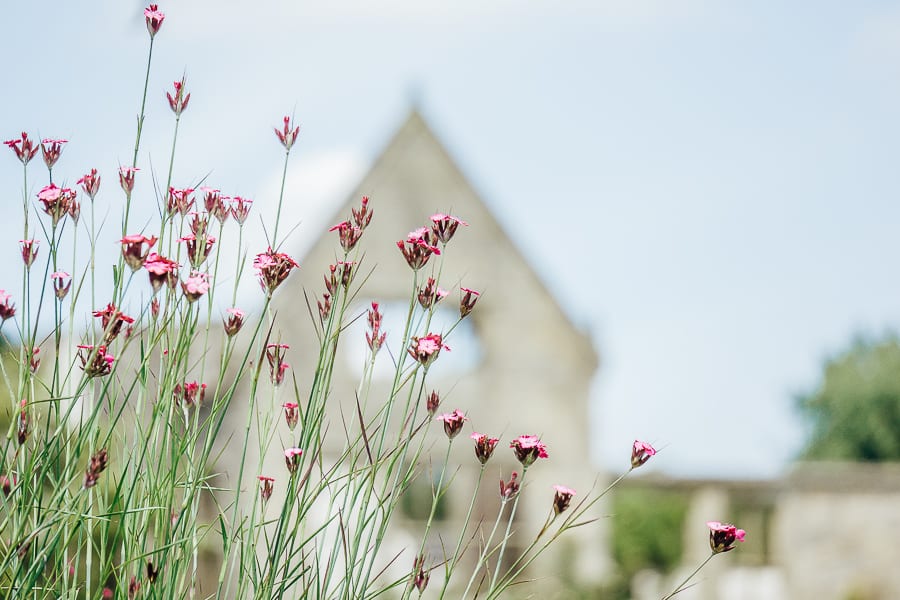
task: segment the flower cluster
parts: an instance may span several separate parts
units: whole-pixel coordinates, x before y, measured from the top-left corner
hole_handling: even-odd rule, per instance
[[[267,296],[271,296],[274,291],[283,283],[293,269],[299,267],[299,264],[287,254],[274,251],[270,246],[267,251],[256,255],[254,260],[253,267],[256,272],[261,287]]]
[[[26,132],[22,132],[20,138],[5,141],[4,144],[13,150],[19,160],[26,166],[37,153],[39,148]]]
[[[513,440],[510,444],[510,448],[513,448],[518,461],[526,468],[533,464],[538,458],[549,458],[545,444],[541,441],[539,437],[532,435],[521,435]]]
[[[77,192],[69,188],[60,188],[52,183],[39,190],[41,191],[37,195],[38,199],[43,205],[44,212],[50,216],[54,227],[58,224],[60,220],[68,214],[76,221],[80,212],[80,207],[76,200]]]
[[[431,333],[423,337],[412,336],[410,346],[407,350],[409,355],[418,362],[426,367],[430,366],[437,358],[442,349],[450,351],[450,349],[447,345],[443,344],[443,337],[439,334]]]

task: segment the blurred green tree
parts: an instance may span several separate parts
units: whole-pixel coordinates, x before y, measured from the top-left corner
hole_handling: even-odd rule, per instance
[[[895,334],[878,339],[857,338],[847,350],[826,361],[822,380],[816,389],[797,398],[800,410],[810,421],[811,435],[803,456],[810,459],[870,461],[900,461],[900,341]]]

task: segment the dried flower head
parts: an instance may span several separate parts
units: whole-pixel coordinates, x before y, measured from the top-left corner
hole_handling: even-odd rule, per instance
[[[425,568],[425,556],[421,554],[414,559],[413,572],[413,584],[420,594],[424,591],[427,586],[430,579],[430,574],[429,570]]]
[[[426,310],[430,309],[447,295],[447,291],[437,286],[434,278],[428,277],[426,282],[419,290],[417,296],[418,301],[422,308]]]
[[[426,398],[426,410],[429,415],[432,416],[435,414],[439,407],[441,402],[440,396],[436,390],[432,390],[430,394]]]
[[[650,458],[656,454],[656,450],[648,443],[637,440],[635,440],[633,444],[631,459],[632,468],[636,468],[641,466],[647,462]]]
[[[95,486],[99,479],[100,474],[107,468],[108,462],[108,453],[106,449],[101,449],[91,457],[89,465],[86,471],[83,487],[87,489]]]
[[[257,477],[260,482],[260,494],[261,498],[264,503],[270,498],[273,492],[275,478],[261,475]]]
[[[453,412],[440,415],[435,419],[443,422],[444,431],[448,438],[452,440],[461,430],[464,423],[468,418],[459,409],[455,409]]]
[[[461,287],[460,290],[462,294],[460,302],[460,317],[464,318],[472,312],[480,296],[480,292],[467,288]]]
[[[372,302],[371,307],[368,311],[368,330],[365,335],[367,344],[375,355],[384,343],[386,337],[386,333],[381,331],[383,316],[379,309],[379,304],[376,302]]]
[[[223,321],[225,333],[228,337],[232,337],[239,332],[243,325],[245,314],[242,310],[235,308],[230,308],[226,310],[228,317]]]
[[[491,457],[499,441],[499,438],[494,438],[484,434],[478,433],[471,433],[470,438],[474,440],[474,444],[475,454],[481,464],[485,464]]]
[[[710,547],[714,553],[721,553],[733,550],[735,541],[743,542],[745,538],[746,533],[743,529],[739,529],[730,524],[713,521],[706,523],[710,530]]]
[[[12,317],[17,313],[14,305],[11,301],[11,294],[10,294],[4,290],[0,290],[0,321],[4,322]]]
[[[270,368],[270,377],[273,385],[280,385],[283,381],[286,370],[289,368],[289,364],[284,360],[285,351],[291,347],[286,344],[269,343],[266,348],[266,355]]]
[[[285,418],[287,424],[290,430],[293,431],[298,423],[299,415],[299,404],[295,402],[285,402],[282,406],[284,410]]]
[[[510,444],[510,448],[513,448],[517,459],[526,468],[533,464],[539,458],[548,458],[546,447],[541,441],[539,437],[532,435],[521,435],[513,440]]]
[[[370,224],[374,213],[368,208],[369,196],[363,196],[361,200],[361,204],[359,209],[353,208],[351,210],[354,224],[360,229],[363,230]]]

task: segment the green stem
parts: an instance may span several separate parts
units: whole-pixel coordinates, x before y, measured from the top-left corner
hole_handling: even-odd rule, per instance
[[[682,591],[691,579],[714,557],[716,553],[711,553],[696,569],[675,588],[676,589],[661,600],[669,600]]]

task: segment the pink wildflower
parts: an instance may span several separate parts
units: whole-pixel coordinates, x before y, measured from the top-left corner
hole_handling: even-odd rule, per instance
[[[148,271],[150,282],[154,292],[158,292],[164,283],[169,285],[170,288],[174,288],[177,280],[176,275],[179,264],[154,252],[150,252],[147,256],[142,266]]]
[[[364,230],[370,223],[374,213],[368,207],[369,198],[367,196],[363,196],[361,202],[360,209],[352,208],[351,211],[354,223],[360,230]]]
[[[229,316],[223,321],[225,333],[228,337],[232,337],[238,333],[242,327],[245,315],[244,311],[236,308],[230,308],[225,311]]]
[[[114,358],[112,355],[107,353],[107,347],[103,345],[98,346],[96,350],[93,345],[78,345],[78,356],[81,362],[81,367],[87,377],[93,377],[108,375],[111,371]]]
[[[480,292],[470,289],[461,287],[460,290],[463,294],[460,301],[460,317],[464,318],[470,314],[474,308],[480,296]]]
[[[205,391],[207,387],[206,383],[201,384],[195,381],[193,382],[184,382],[184,384],[177,384],[173,390],[173,396],[176,403],[190,408],[202,405],[205,397]]]
[[[499,440],[499,438],[494,438],[484,434],[478,433],[474,433],[469,436],[475,443],[475,454],[479,461],[484,464],[490,459]]]
[[[58,271],[50,274],[50,276],[53,282],[54,291],[56,296],[59,300],[63,300],[68,293],[72,284],[71,276],[66,272],[62,271]]]
[[[188,257],[191,264],[194,268],[199,268],[207,259],[217,238],[207,235],[205,232],[199,235],[189,234],[177,240],[186,244]]]
[[[376,355],[385,340],[387,334],[381,331],[382,320],[383,316],[379,309],[379,304],[376,302],[372,302],[371,307],[368,312],[368,322],[369,330],[365,335],[367,343],[373,353]]]
[[[712,521],[706,523],[710,530],[710,546],[714,554],[717,553],[727,552],[735,548],[734,543],[737,541],[743,542],[746,534],[745,530],[736,528],[734,525]]]
[[[288,152],[289,152],[297,137],[298,136],[300,127],[298,126],[292,128],[291,119],[287,115],[283,119],[283,129],[273,128],[279,140]]]
[[[553,503],[554,513],[558,515],[564,512],[568,509],[572,498],[576,493],[574,489],[559,485],[554,485],[555,495]]]
[[[461,430],[464,423],[468,418],[459,409],[455,409],[453,412],[440,415],[435,419],[443,422],[444,431],[448,438],[452,440]]]
[[[432,390],[432,391],[426,398],[426,410],[429,415],[432,416],[435,414],[439,407],[441,402],[439,394],[436,390]]]
[[[633,446],[631,460],[632,468],[636,468],[641,466],[647,462],[650,458],[656,454],[656,450],[649,444],[635,439]]]
[[[51,139],[43,139],[41,143],[41,148],[44,161],[48,169],[52,169],[59,158],[61,153],[63,144],[67,143],[68,140],[60,139]]]
[[[260,494],[261,498],[264,503],[270,498],[273,492],[275,478],[261,475],[257,477],[260,482]]]
[[[15,306],[10,301],[12,295],[4,290],[0,290],[0,321],[4,322],[14,316],[16,312]]]
[[[13,489],[17,482],[14,473],[11,477],[6,475],[0,476],[0,486],[5,497],[9,497],[13,490]]]
[[[84,175],[80,178],[77,181],[86,195],[93,201],[99,190],[101,179],[96,169],[92,168],[90,173]]]
[[[40,190],[37,196],[40,202],[44,203],[44,212],[51,216],[52,222],[54,226],[69,212],[71,203],[75,200],[76,192],[69,188],[60,188],[51,183]]]
[[[135,322],[133,318],[124,314],[113,304],[109,303],[104,309],[93,311],[93,316],[101,319],[101,325],[105,334],[104,338],[107,343],[111,343],[120,333],[123,325],[127,324],[129,325]]]
[[[444,244],[448,243],[455,233],[459,225],[468,226],[468,223],[456,217],[439,213],[431,215],[432,229],[436,238]]]
[[[293,268],[300,267],[288,254],[276,252],[270,247],[266,252],[258,254],[255,258],[253,266],[257,273],[260,285],[267,296],[271,296],[274,291],[288,276]]]
[[[190,98],[190,93],[184,94],[185,89],[184,87],[185,81],[184,77],[182,80],[174,82],[174,86],[175,96],[167,92],[166,94],[171,110],[175,113],[176,117],[180,117],[181,113],[187,108]]]
[[[287,467],[291,475],[295,473],[299,465],[300,459],[303,453],[302,449],[296,448],[289,448],[284,451]]]
[[[229,198],[221,196],[220,190],[201,186],[200,190],[204,195],[204,206],[209,214],[213,215],[221,224],[224,224],[230,214],[230,210],[225,202]]]
[[[533,464],[538,458],[548,458],[546,447],[541,441],[539,437],[532,435],[522,435],[514,439],[510,444],[510,448],[513,448],[517,459],[526,468]]]
[[[283,381],[286,370],[289,368],[289,364],[284,360],[285,351],[291,347],[286,344],[280,344],[272,343],[267,345],[266,350],[266,355],[270,368],[270,377],[273,385],[280,385]]]
[[[125,261],[134,272],[138,271],[144,264],[148,257],[150,250],[157,242],[157,238],[154,236],[147,237],[142,234],[132,234],[124,237],[119,241],[122,245],[121,250]]]
[[[244,224],[249,214],[249,211],[253,202],[252,200],[243,198],[239,196],[233,196],[230,211],[230,213],[233,219],[241,226]]]
[[[284,410],[286,423],[291,431],[293,431],[298,423],[299,413],[299,404],[295,402],[287,402],[282,405]]]
[[[136,172],[141,169],[134,167],[119,167],[119,179],[120,185],[127,195],[130,196],[134,188],[135,178]]]
[[[426,367],[430,366],[438,356],[441,350],[444,349],[450,351],[449,347],[443,344],[441,335],[432,333],[422,337],[413,336],[408,351],[409,355]]]
[[[191,275],[183,282],[181,283],[182,291],[189,302],[193,302],[197,300],[209,291],[210,287],[209,279],[209,274],[197,271],[193,271]]]
[[[83,486],[85,490],[95,486],[99,480],[100,473],[107,469],[109,457],[106,449],[102,449],[91,457],[86,473]]]
[[[420,598],[422,593],[426,588],[430,579],[430,571],[425,568],[425,556],[421,554],[414,559],[413,572],[413,585],[418,590]]]
[[[513,470],[509,482],[504,482],[501,478],[500,483],[500,495],[503,502],[505,502],[513,498],[519,492],[519,485],[517,481],[518,473]]]
[[[189,213],[195,202],[191,195],[195,190],[191,188],[176,189],[170,185],[167,196],[167,211],[170,216],[174,215],[176,212],[184,216]]]
[[[423,227],[410,233],[405,240],[398,241],[397,246],[400,250],[408,264],[414,270],[419,270],[427,263],[432,254],[437,255],[441,254],[440,250],[430,240],[431,234],[429,229]]]
[[[343,221],[329,228],[328,232],[337,231],[340,243],[345,253],[348,253],[355,247],[362,235],[363,231],[359,226],[353,224],[349,221]]]
[[[20,240],[21,248],[21,254],[24,264],[28,269],[36,259],[38,254],[38,246],[41,241],[34,239],[29,240]]]
[[[423,309],[428,310],[430,309],[447,295],[447,291],[437,286],[434,278],[429,277],[426,282],[418,292],[417,297],[419,303]]]
[[[18,139],[8,140],[3,143],[14,151],[18,159],[25,165],[38,153],[38,146],[28,136],[27,132],[22,132],[21,137]]]
[[[165,18],[165,14],[158,10],[158,4],[151,4],[144,11],[146,25],[151,38],[154,38],[159,31]]]

